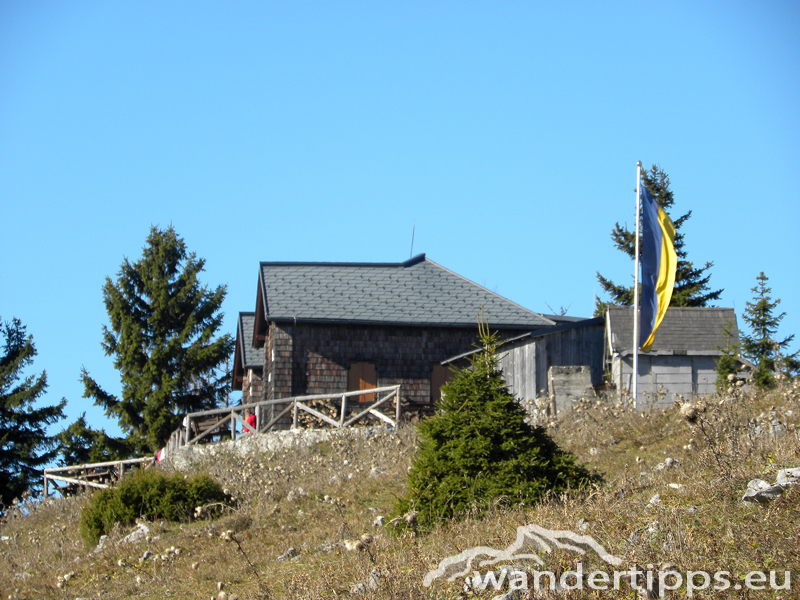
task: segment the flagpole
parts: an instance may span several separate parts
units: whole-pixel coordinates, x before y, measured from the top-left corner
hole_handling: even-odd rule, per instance
[[[633,311],[634,315],[633,338],[633,365],[632,382],[633,408],[637,411],[638,405],[638,372],[639,338],[639,289],[638,285],[639,273],[639,245],[640,209],[641,161],[637,161],[637,169],[635,235],[635,265],[634,288],[634,296]]]

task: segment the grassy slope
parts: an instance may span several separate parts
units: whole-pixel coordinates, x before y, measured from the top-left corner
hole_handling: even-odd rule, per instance
[[[238,508],[216,521],[151,524],[151,538],[133,544],[111,545],[99,554],[90,554],[77,534],[80,509],[87,497],[59,500],[29,507],[28,515],[10,514],[0,529],[0,586],[1,598],[209,598],[217,595],[217,583],[239,598],[348,598],[353,585],[366,581],[373,568],[384,573],[381,589],[367,592],[370,598],[459,598],[463,582],[435,582],[431,588],[422,587],[422,578],[443,558],[479,544],[502,549],[513,541],[517,526],[533,522],[545,528],[577,531],[580,519],[589,527],[583,531],[630,565],[673,563],[680,570],[730,571],[734,579],[754,570],[778,570],[800,575],[800,489],[794,488],[766,507],[739,502],[748,481],[756,476],[773,482],[779,468],[800,466],[800,385],[752,398],[735,394],[727,400],[711,399],[695,424],[688,423],[677,408],[638,415],[610,404],[585,402],[570,420],[550,428],[556,440],[587,464],[605,473],[607,483],[590,494],[558,497],[526,510],[495,506],[486,516],[444,525],[429,536],[388,536],[371,525],[377,515],[387,515],[404,486],[414,447],[414,429],[408,426],[397,435],[379,434],[367,441],[337,440],[309,449],[243,458],[223,457],[199,466],[221,481],[238,498]],[[581,559],[587,571],[599,559],[558,550],[546,556],[546,568],[560,574]],[[365,551],[348,551],[343,543],[369,532],[376,538]],[[791,592],[742,592],[742,597],[798,598],[799,581]],[[771,422],[787,426],[780,437],[749,434]],[[694,594],[700,598],[734,598],[737,593],[708,591]],[[681,460],[678,467],[653,470],[668,457]],[[300,552],[295,560],[277,561],[291,546]],[[596,597],[636,597],[629,590]],[[113,532],[110,540],[117,543],[130,529]],[[138,560],[147,549],[155,555],[141,564]],[[662,496],[660,504],[649,504],[655,494]],[[233,531],[232,541],[223,540],[225,531]],[[75,573],[65,584],[59,576]],[[495,593],[483,592],[478,597],[489,598]]]

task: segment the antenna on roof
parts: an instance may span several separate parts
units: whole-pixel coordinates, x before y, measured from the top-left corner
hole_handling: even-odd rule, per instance
[[[413,257],[413,246],[414,242],[415,226],[415,218],[412,227],[412,232],[411,249],[410,256],[409,258]]]

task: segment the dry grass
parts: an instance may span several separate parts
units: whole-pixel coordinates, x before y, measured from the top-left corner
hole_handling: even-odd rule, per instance
[[[378,515],[387,515],[403,490],[415,443],[413,426],[402,428],[398,434],[380,433],[368,439],[338,439],[309,448],[248,457],[219,456],[194,468],[211,473],[239,499],[236,507],[216,521],[199,519],[187,524],[151,523],[151,538],[133,544],[117,545],[127,531],[113,531],[106,549],[94,555],[82,545],[76,526],[85,497],[32,504],[9,515],[0,527],[0,588],[3,598],[217,598],[217,583],[237,598],[351,598],[353,585],[366,584],[365,599],[467,598],[462,580],[422,585],[423,577],[445,557],[479,545],[503,548],[513,541],[517,526],[530,523],[588,534],[630,566],[674,564],[679,572],[726,570],[739,582],[747,572],[778,570],[800,575],[800,490],[796,486],[765,507],[740,501],[748,480],[757,477],[774,482],[778,469],[800,466],[800,387],[794,384],[765,395],[751,396],[737,390],[699,405],[635,414],[623,403],[585,401],[569,419],[550,428],[555,438],[585,463],[605,473],[606,483],[592,492],[552,498],[528,510],[498,504],[482,517],[470,516],[456,523],[446,523],[428,536],[395,536],[371,525]],[[600,565],[598,557],[557,551],[545,556],[546,568],[560,575],[582,561],[585,571]],[[696,591],[695,598],[797,598],[797,581],[791,591]],[[561,598],[636,598],[628,588],[604,593],[566,592]],[[346,548],[366,533],[375,537],[362,551]],[[380,586],[374,590],[367,586],[371,572],[380,572]],[[475,597],[491,598],[497,591],[479,591]],[[680,462],[658,470],[668,457]],[[278,561],[292,547],[298,555]],[[143,562],[138,561],[147,549],[154,555]],[[687,597],[683,589],[666,597]],[[58,578],[74,572],[66,583]]]

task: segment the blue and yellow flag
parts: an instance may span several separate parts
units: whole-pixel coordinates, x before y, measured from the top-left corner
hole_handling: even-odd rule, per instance
[[[642,275],[640,321],[640,349],[648,352],[653,344],[655,334],[666,313],[671,300],[676,277],[677,257],[674,247],[675,229],[672,221],[642,184],[640,188],[640,195],[642,212],[641,269]]]

